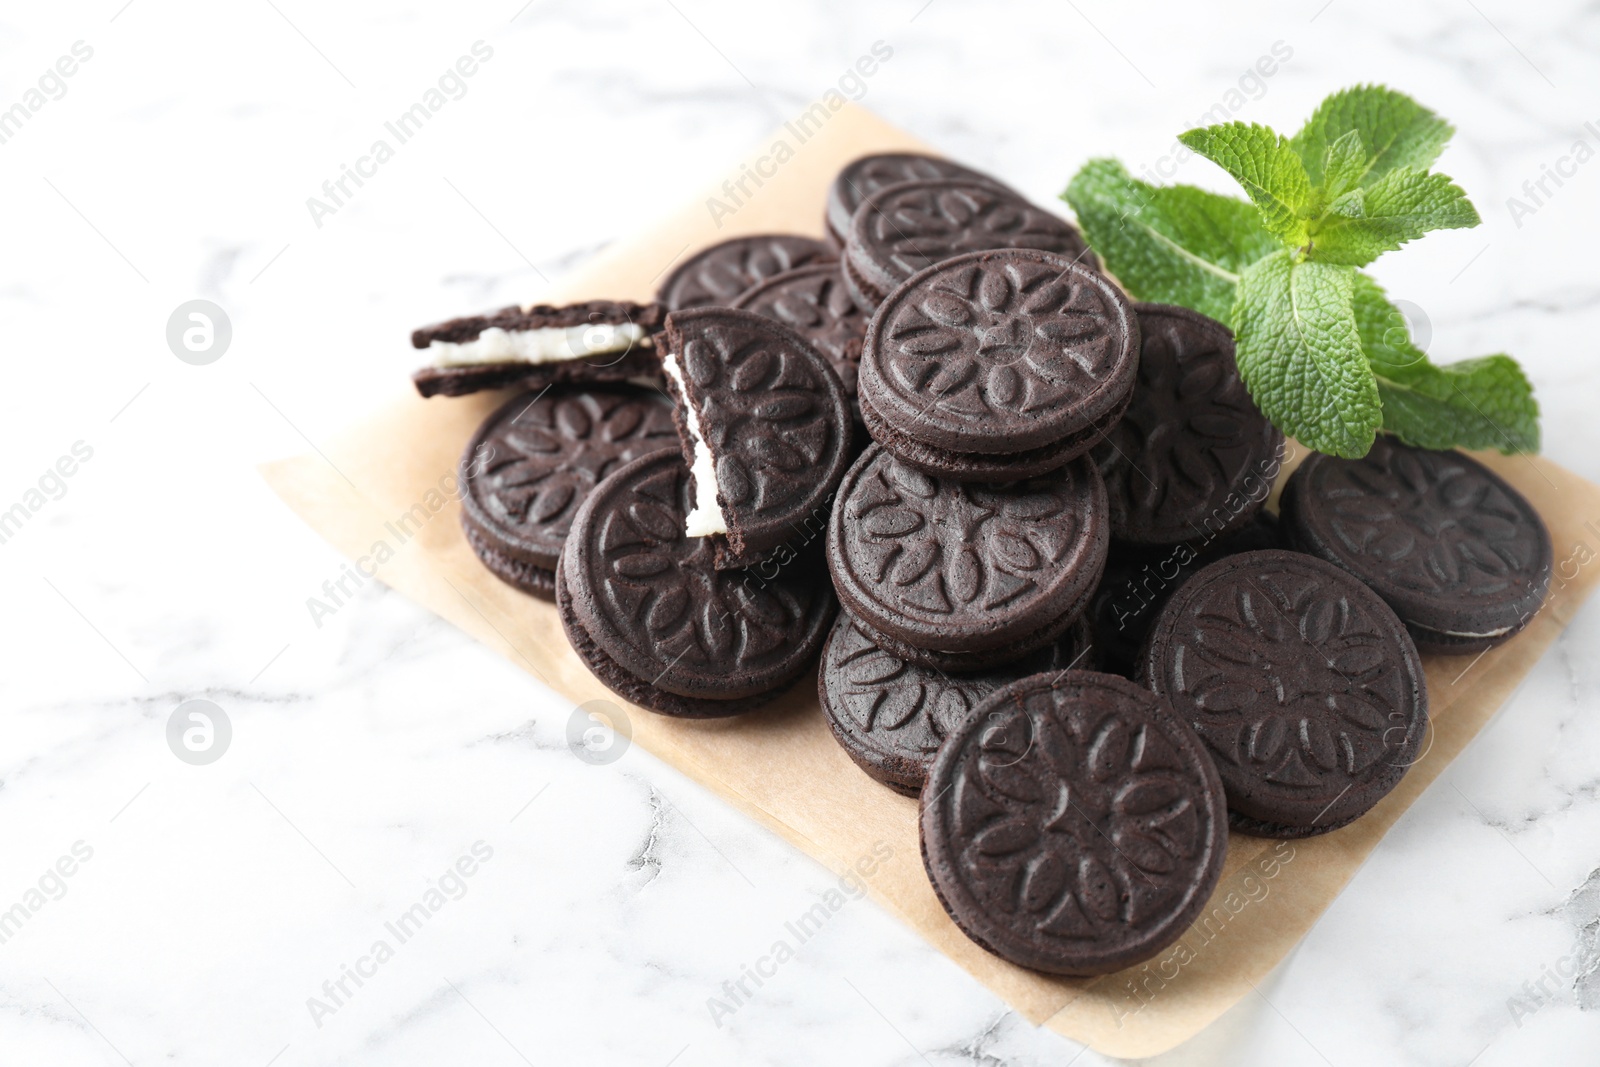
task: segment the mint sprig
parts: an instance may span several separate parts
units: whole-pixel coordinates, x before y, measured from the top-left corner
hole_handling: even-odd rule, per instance
[[[1454,131],[1447,122],[1403,94],[1378,86],[1359,86],[1331,95],[1292,139],[1261,125],[1234,122],[1190,131],[1179,137],[1185,145],[1221,166],[1241,184],[1248,201],[1182,185],[1154,186],[1133,178],[1116,160],[1090,160],[1063,193],[1107,267],[1137,299],[1189,306],[1235,329],[1240,370],[1256,404],[1280,429],[1319,451],[1351,458],[1366,454],[1379,428],[1422,448],[1496,448],[1507,453],[1538,450],[1538,409],[1526,377],[1511,357],[1496,355],[1438,367],[1414,344],[1404,318],[1373,279],[1356,269],[1434,230],[1475,226],[1482,220],[1466,196],[1447,176],[1429,170]]]
[[[1351,272],[1325,263],[1298,259],[1285,248],[1247,267],[1242,275],[1233,314],[1237,335],[1252,342],[1236,346],[1239,367],[1257,405],[1284,432],[1303,442],[1314,437],[1342,454],[1364,454],[1382,421],[1379,391],[1365,358],[1353,308]]]
[[[1107,262],[1114,262],[1116,276],[1131,293],[1159,293],[1164,302],[1184,305],[1225,323],[1230,319],[1240,272],[1250,264],[1282,247],[1262,226],[1258,213],[1249,203],[1184,185],[1157,187],[1133,179],[1118,160],[1102,159],[1088,162],[1073,180],[1067,194],[1089,239]]]

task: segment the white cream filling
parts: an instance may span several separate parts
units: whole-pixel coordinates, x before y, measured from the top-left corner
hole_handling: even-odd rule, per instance
[[[508,362],[542,364],[626,351],[634,345],[647,342],[646,331],[640,325],[630,323],[590,323],[569,327],[551,327],[522,331],[510,331],[497,327],[488,327],[475,339],[464,342],[432,341],[428,350],[436,368]]]
[[[696,502],[686,519],[685,534],[691,537],[702,537],[714,534],[726,534],[728,530],[725,516],[718,502],[713,459],[702,434],[696,410],[689,400],[675,355],[669,354],[662,361],[663,369],[676,385],[691,438],[692,454],[691,472],[694,478]]]
[[[1475,633],[1452,631],[1437,631],[1447,636],[1465,638],[1475,638],[1480,639],[1497,637],[1510,633],[1513,627],[1509,626],[1481,633]]]

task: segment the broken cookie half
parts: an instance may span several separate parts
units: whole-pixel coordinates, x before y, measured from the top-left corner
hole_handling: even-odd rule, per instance
[[[421,396],[456,396],[519,384],[535,387],[561,382],[659,381],[660,367],[652,336],[662,328],[665,312],[663,305],[599,300],[560,306],[507,307],[487,315],[463,317],[418,329],[412,333],[412,347],[426,351],[429,362],[412,375]]]
[[[823,355],[798,335],[779,323],[751,313],[718,306],[670,313],[660,336],[661,366],[676,405],[675,418],[693,479],[694,505],[686,520],[686,535],[714,538],[718,569],[782,564],[823,539],[834,493],[852,457],[852,417],[844,386]]]

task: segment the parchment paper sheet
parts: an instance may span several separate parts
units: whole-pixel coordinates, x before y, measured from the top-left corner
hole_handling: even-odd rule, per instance
[[[977,948],[948,921],[920,866],[914,802],[875,783],[855,767],[827,731],[809,675],[767,711],[727,722],[683,722],[629,707],[634,741],[725,797],[840,874],[885,846],[893,853],[867,880],[871,894],[1025,1016],[1113,1056],[1142,1057],[1165,1051],[1194,1035],[1246,994],[1290,951],[1349,880],[1390,826],[1501,707],[1600,577],[1600,534],[1600,488],[1540,458],[1481,457],[1529,498],[1549,524],[1558,563],[1549,604],[1522,635],[1481,657],[1430,657],[1426,663],[1433,725],[1423,756],[1392,795],[1356,824],[1321,838],[1284,845],[1235,835],[1213,907],[1178,945],[1150,964],[1091,981],[1049,978],[1011,966]],[[477,562],[460,531],[453,476],[460,453],[478,423],[503,399],[501,394],[423,401],[408,389],[403,344],[414,322],[394,323],[396,359],[395,400],[316,454],[276,461],[261,468],[272,488],[318,533],[385,582],[510,658],[574,701],[616,697],[591,676],[568,647],[553,606],[522,595],[497,581]],[[648,231],[620,240],[538,299],[555,301],[602,297],[647,300],[668,267],[699,247],[737,234],[778,231],[821,235],[824,192],[840,165],[867,152],[926,146],[849,104],[816,128],[787,125],[726,173],[729,179],[753,173],[731,198],[720,177],[707,191],[732,213],[700,199]]]

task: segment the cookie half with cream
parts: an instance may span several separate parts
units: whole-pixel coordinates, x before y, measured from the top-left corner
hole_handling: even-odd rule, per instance
[[[660,337],[662,364],[693,481],[694,503],[686,518],[686,536],[714,538],[718,568],[748,567],[781,556],[791,556],[822,542],[834,493],[851,459],[853,424],[847,393],[836,372],[816,348],[784,325],[747,311],[708,306],[670,313]]]
[[[663,305],[598,300],[559,306],[507,307],[487,315],[462,317],[418,329],[411,334],[413,347],[427,352],[428,363],[412,374],[421,396],[456,396],[518,384],[539,386],[561,382],[588,383],[659,379],[660,367],[652,336],[662,328],[665,312]]]

